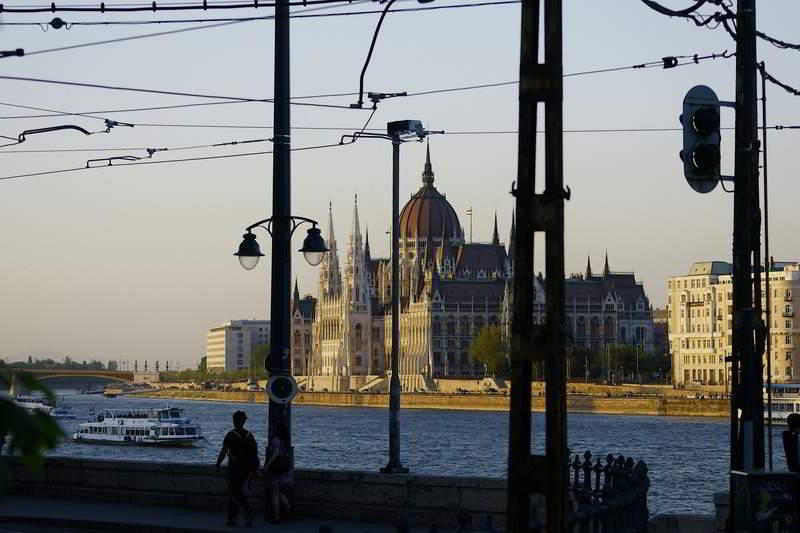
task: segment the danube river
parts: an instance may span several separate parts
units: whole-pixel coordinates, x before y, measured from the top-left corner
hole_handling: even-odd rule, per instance
[[[713,492],[726,489],[729,435],[728,420],[720,419],[616,415],[570,414],[568,421],[568,443],[573,452],[588,450],[603,457],[610,452],[645,460],[650,470],[651,485],[649,500],[651,512],[680,512],[713,513]],[[413,409],[401,412],[401,459],[412,473],[460,476],[505,477],[507,461],[508,415],[504,412]],[[386,463],[388,446],[388,410],[372,408],[341,408],[293,405],[293,441],[298,468],[376,471]],[[231,413],[237,409],[245,410],[249,418],[247,425],[262,446],[265,439],[266,404],[171,400],[169,405],[185,408],[187,415],[197,419],[207,440],[194,448],[167,449],[137,447],[134,454],[129,446],[78,444],[66,439],[52,454],[72,457],[159,461],[214,464],[224,435],[231,426]],[[65,400],[74,408],[77,419],[61,421],[68,435],[81,423],[88,420],[92,409],[163,407],[164,400],[126,397],[105,398],[100,395],[68,395]],[[543,415],[538,413],[534,415],[534,445],[539,452],[543,449]],[[783,470],[785,463],[778,427],[775,432],[775,465]]]

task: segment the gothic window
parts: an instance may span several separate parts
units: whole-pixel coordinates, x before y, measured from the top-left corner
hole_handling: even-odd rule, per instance
[[[483,327],[483,318],[479,316],[476,316],[474,320],[474,326],[473,335],[477,335]]]
[[[295,330],[294,332],[293,339],[293,343],[296,347],[297,346],[300,344],[300,332],[299,330]]]
[[[294,361],[294,370],[297,371],[301,370],[301,361],[299,358],[295,358]]]
[[[442,360],[441,353],[439,352],[434,352],[433,354],[434,364],[436,365],[440,365],[442,364]]]
[[[434,317],[433,324],[433,334],[434,336],[438,336],[442,335],[442,328],[441,321],[440,317],[436,316],[438,317]]]
[[[605,320],[604,329],[604,333],[606,337],[612,337],[614,334],[614,322],[612,318],[608,316]]]
[[[460,335],[463,336],[469,336],[470,332],[469,331],[469,319],[466,317],[462,317],[460,321]]]
[[[590,321],[590,336],[595,337],[599,336],[600,334],[600,323],[598,318],[596,317],[592,317]]]
[[[584,317],[583,316],[579,316],[577,320],[577,325],[576,330],[577,336],[585,336],[586,334],[586,321]]]
[[[624,326],[620,328],[620,338],[622,342],[625,342],[627,339],[626,333],[626,329]]]
[[[456,323],[454,318],[450,316],[447,320],[447,335],[451,336],[455,336],[456,334]]]

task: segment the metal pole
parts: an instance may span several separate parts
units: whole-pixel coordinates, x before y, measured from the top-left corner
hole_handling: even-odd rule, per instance
[[[768,211],[768,172],[767,149],[767,126],[766,111],[767,107],[765,67],[763,60],[758,66],[761,73],[762,89],[762,139],[763,161],[763,188],[764,258],[766,265],[765,285],[766,301],[766,346],[767,368],[767,395],[768,417],[767,423],[768,429],[768,451],[769,469],[773,470],[773,445],[772,422],[772,395],[771,342],[771,310],[770,275],[772,268],[772,262],[769,252]]]
[[[753,300],[752,256],[754,240],[754,182],[757,178],[758,153],[756,95],[756,23],[755,0],[740,0],[737,12],[736,109],[736,133],[733,254],[733,293],[734,321],[733,336],[734,354],[741,362],[740,406],[742,410],[740,433],[743,449],[736,466],[743,469],[764,468],[764,452],[762,366],[761,354],[756,352],[754,341],[754,330],[761,317],[755,315]]]
[[[532,342],[533,316],[534,235],[530,205],[535,191],[536,156],[537,94],[534,89],[538,65],[539,47],[540,0],[525,0],[521,6],[520,74],[518,129],[518,170],[515,202],[517,217],[517,232],[514,250],[514,274],[512,282],[511,367],[511,381],[509,423],[509,440],[507,530],[514,533],[530,531],[530,478],[527,466],[531,464],[531,379],[533,366],[538,364],[539,357],[534,358],[535,351]]]
[[[276,0],[275,13],[274,115],[273,196],[271,305],[271,344],[270,375],[288,375],[290,371],[289,348],[289,316],[291,273],[290,234],[289,219],[291,207],[290,144],[290,77],[289,0]],[[268,439],[272,439],[278,422],[283,421],[290,427],[290,405],[269,402]],[[291,441],[284,444],[291,450]]]
[[[399,418],[401,386],[399,378],[399,235],[399,175],[400,143],[399,139],[392,139],[393,170],[392,175],[392,275],[392,291],[391,368],[389,410],[389,462],[380,472],[392,474],[407,473],[408,469],[403,467],[400,458],[400,429]]]

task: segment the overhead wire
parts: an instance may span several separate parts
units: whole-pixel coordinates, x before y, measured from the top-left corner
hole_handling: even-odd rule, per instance
[[[268,16],[224,18],[217,17],[206,18],[115,21],[63,21],[68,29],[73,26],[106,26],[182,24],[201,24],[221,22],[245,22],[269,20],[275,19],[273,14]],[[427,5],[414,7],[389,9],[388,13],[399,13],[468,8],[504,5],[520,4],[522,0],[495,0],[482,2],[464,3],[445,5]],[[316,9],[309,9],[289,14],[290,19],[338,17],[376,14],[380,14],[384,10],[369,10],[347,11],[317,14],[310,14]],[[37,22],[32,21],[16,22],[0,21],[0,26],[36,26],[42,28],[47,27],[53,21]],[[353,4],[370,2],[372,0],[352,0]],[[329,8],[334,6],[325,6]]]
[[[157,89],[139,88],[101,84],[46,79],[26,77],[1,75],[0,79],[26,82],[99,89],[141,93],[148,94],[155,94],[171,96],[180,96],[196,98],[225,100],[247,102],[264,102],[275,103],[277,100],[270,98],[258,98],[236,97],[177,91],[173,91]],[[329,104],[291,101],[291,105],[343,109],[352,109],[348,106]]]
[[[169,3],[161,2],[160,7],[157,2],[124,5],[116,4],[107,5],[103,3],[97,7],[74,5],[59,6],[54,2],[47,6],[20,6],[4,4],[0,4],[0,13],[47,13],[70,12],[93,13],[119,13],[173,11],[197,11],[268,8],[275,7],[275,2],[268,2],[262,3],[257,0],[245,3],[241,2],[235,3],[220,2],[216,3],[205,1],[201,3],[196,2],[188,3]],[[338,3],[349,3],[351,0],[289,0],[288,6],[301,6]]]

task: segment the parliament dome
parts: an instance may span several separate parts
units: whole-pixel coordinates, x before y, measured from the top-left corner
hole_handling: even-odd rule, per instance
[[[448,239],[463,240],[463,234],[457,214],[446,198],[433,186],[434,178],[430,157],[429,146],[426,153],[426,160],[422,178],[423,185],[411,198],[402,209],[400,215],[400,237],[404,239],[425,239],[429,237],[438,241],[444,236]]]

